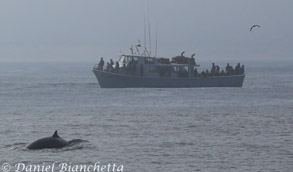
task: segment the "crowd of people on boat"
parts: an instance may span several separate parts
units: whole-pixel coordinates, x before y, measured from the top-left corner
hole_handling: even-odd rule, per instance
[[[209,77],[218,76],[239,75],[244,75],[244,65],[241,66],[239,62],[234,69],[234,67],[228,63],[227,64],[225,70],[220,70],[220,69],[219,65],[215,65],[215,63],[212,63],[212,67],[210,71],[208,70],[203,71],[199,73],[196,67],[193,70],[193,76],[196,77]],[[133,59],[130,60],[126,66],[124,62],[123,67],[119,67],[119,65],[118,60],[115,65],[112,59],[111,58],[109,63],[108,61],[105,70],[104,69],[104,65],[105,63],[102,56],[97,68],[99,70],[103,70],[107,72],[117,73],[130,74],[135,74],[137,69],[137,61]],[[165,76],[165,72],[170,74],[166,76],[170,76],[172,71],[167,68],[160,68],[159,72],[160,76]],[[190,73],[186,70],[181,70],[179,69],[178,73],[178,77],[189,77]],[[143,73],[143,65],[141,65],[140,68],[140,74],[142,77]],[[194,63],[194,66],[196,64],[194,60],[190,61]]]
[[[228,62],[225,70],[220,70],[220,67],[214,63],[212,63],[212,67],[210,71],[208,70],[202,71],[200,74],[195,67],[194,72],[194,76],[197,77],[206,77],[219,76],[236,75],[244,75],[244,65],[241,66],[239,62],[235,67],[234,69]]]
[[[103,57],[102,57],[98,65],[98,68],[96,69],[106,71],[106,72],[119,73],[132,74],[136,72],[137,61],[132,59],[126,66],[124,63],[122,67],[119,67],[119,62],[117,61],[114,67],[114,63],[112,59],[110,59],[110,62],[107,62],[105,70],[104,70],[104,66],[105,62],[104,63]]]

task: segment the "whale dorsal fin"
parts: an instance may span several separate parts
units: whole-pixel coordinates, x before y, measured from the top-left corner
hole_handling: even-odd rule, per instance
[[[57,138],[59,138],[57,131],[58,130],[56,130],[53,135],[52,137]]]

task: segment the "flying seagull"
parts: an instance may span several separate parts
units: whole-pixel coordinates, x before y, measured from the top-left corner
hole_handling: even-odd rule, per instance
[[[254,27],[259,27],[260,29],[260,25],[253,25],[250,29],[251,32]]]

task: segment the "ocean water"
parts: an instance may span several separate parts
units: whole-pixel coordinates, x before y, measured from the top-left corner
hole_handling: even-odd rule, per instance
[[[148,89],[144,88],[136,89],[101,89],[94,75],[91,70],[94,64],[90,63],[0,63],[0,116],[1,120],[0,131],[0,163],[2,170],[11,171],[17,170],[16,164],[49,166],[55,162],[54,172],[60,170],[62,162],[68,165],[67,171],[83,171],[77,168],[78,165],[115,165],[120,166],[120,170],[131,172],[177,172],[190,171],[213,172],[292,172],[293,166],[293,63],[264,64],[258,63],[246,64],[246,77],[242,88],[194,88],[168,89],[156,88]],[[50,136],[58,129],[59,136],[73,143],[62,149],[27,150],[26,145],[40,138]],[[30,171],[21,167],[19,171]],[[118,171],[112,168],[105,171]]]

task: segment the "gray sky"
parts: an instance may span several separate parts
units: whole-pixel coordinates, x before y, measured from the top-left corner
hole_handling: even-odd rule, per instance
[[[154,53],[155,41],[155,33],[156,23],[158,27],[158,56],[172,57],[185,50],[187,57],[195,52],[197,60],[214,60],[239,61],[254,60],[258,61],[275,60],[293,60],[293,21],[293,0],[287,0],[114,0],[22,0],[2,0],[0,4],[0,62],[7,61],[98,61],[101,56],[117,60],[120,53],[129,53],[129,47],[137,43],[139,38],[143,44],[144,32],[144,17],[148,15],[148,5],[149,3],[152,40],[152,50]],[[256,28],[249,33],[250,25],[259,24],[262,28]]]

